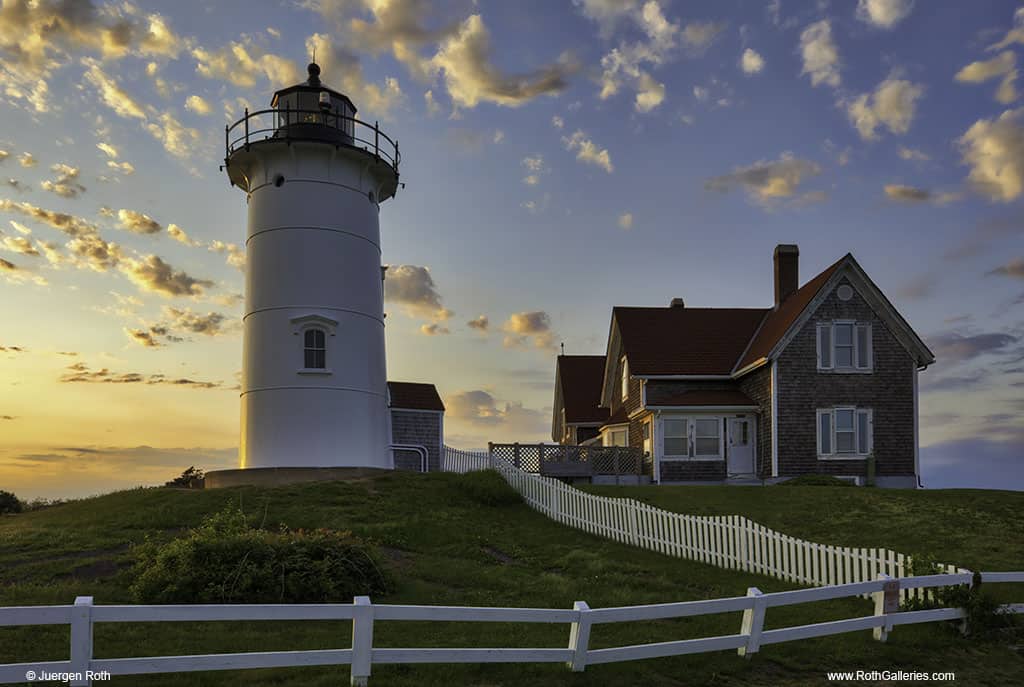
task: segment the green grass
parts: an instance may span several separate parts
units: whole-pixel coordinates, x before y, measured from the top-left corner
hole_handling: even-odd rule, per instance
[[[569,608],[576,599],[597,607],[705,599],[744,594],[750,585],[772,592],[792,587],[780,581],[676,559],[604,540],[556,524],[510,497],[497,475],[394,474],[362,481],[203,491],[152,489],[125,491],[0,519],[0,606],[71,603],[76,595],[93,595],[97,604],[130,603],[132,547],[149,537],[170,539],[230,502],[240,503],[253,522],[271,527],[348,529],[373,544],[398,585],[393,593],[375,602]],[[944,623],[897,628],[884,645],[864,632],[766,647],[748,662],[731,651],[591,667],[577,675],[559,665],[375,666],[370,685],[797,685],[825,683],[825,670],[855,669],[954,670],[961,685],[1014,684],[1024,672],[1020,633],[968,641]],[[1000,492],[884,492],[868,489],[703,487],[593,488],[609,495],[628,495],[691,514],[738,513],[796,535],[836,544],[882,546],[911,551],[913,541],[928,544],[933,555],[970,568],[1019,570],[1024,564],[1018,527],[1023,495]],[[181,623],[97,625],[95,634],[96,656],[109,657],[347,647],[350,641],[350,623],[307,622],[303,623]],[[466,646],[566,646],[568,625],[381,622],[375,626],[375,646]],[[347,666],[114,678],[113,685],[232,685],[331,686],[347,683]],[[595,627],[591,646],[601,647],[738,633],[740,613]],[[0,628],[0,663],[66,659],[68,648],[67,627]],[[767,628],[871,614],[871,604],[857,598],[769,610]]]

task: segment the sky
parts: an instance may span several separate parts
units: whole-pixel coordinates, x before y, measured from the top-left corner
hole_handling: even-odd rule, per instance
[[[703,307],[770,307],[773,246],[799,244],[802,282],[850,251],[937,355],[937,362],[920,376],[922,468],[925,487],[1024,488],[1024,111],[1016,62],[1024,60],[1024,8],[1017,2],[650,0],[547,1],[307,0],[266,2],[109,2],[2,1],[0,27],[0,486],[25,498],[78,496],[168,480],[192,464],[210,470],[236,465],[246,202],[222,172],[224,128],[250,109],[267,108],[274,90],[302,81],[314,48],[324,83],[349,95],[364,118],[400,141],[404,189],[381,207],[389,379],[435,383],[447,405],[446,442],[457,447],[549,439],[555,354],[602,354],[613,305],[667,305],[672,296]]]

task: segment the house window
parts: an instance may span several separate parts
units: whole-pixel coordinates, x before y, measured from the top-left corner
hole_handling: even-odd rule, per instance
[[[663,422],[663,450],[662,452],[664,457],[688,457],[689,453],[689,444],[687,427],[688,423],[686,419],[665,419]]]
[[[625,428],[612,430],[607,434],[607,446],[621,446],[623,447],[628,446],[628,430]]]
[[[698,457],[720,456],[721,452],[721,422],[719,418],[712,418],[708,419],[696,419],[694,423],[694,454]]]
[[[871,324],[851,321],[818,322],[817,329],[817,357],[819,370],[852,371],[870,371],[872,367],[872,347]]]
[[[323,329],[315,328],[309,328],[304,333],[304,367],[307,369],[322,369],[326,368],[326,337]]]
[[[625,401],[628,397],[629,373],[628,363],[627,359],[623,356],[622,363],[621,394],[622,401]]]
[[[829,409],[818,409],[817,416],[818,453],[820,458],[862,458],[872,451],[872,409],[849,407],[838,407]]]
[[[652,426],[650,421],[643,422],[641,427],[642,437],[642,444],[645,455],[649,455],[651,452],[651,432]]]

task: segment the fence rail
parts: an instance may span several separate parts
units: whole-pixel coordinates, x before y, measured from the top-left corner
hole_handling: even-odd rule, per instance
[[[661,509],[630,498],[606,497],[587,493],[554,478],[530,473],[518,468],[499,452],[488,453],[461,451],[445,447],[446,466],[454,466],[456,472],[496,469],[531,507],[560,523],[624,543],[678,557],[721,567],[766,575],[794,583],[818,586],[868,582],[883,574],[893,577],[905,577],[911,570],[911,556],[884,548],[843,547],[807,541],[784,534],[739,515],[719,516],[691,516]],[[928,590],[904,587],[901,598],[929,598]],[[951,565],[942,565],[943,571],[952,574],[964,574],[970,571]]]
[[[0,626],[70,624],[70,658],[66,661],[47,661],[0,665],[0,683],[26,682],[29,671],[70,673],[69,685],[91,686],[91,674],[125,675],[306,666],[349,665],[352,685],[366,685],[375,664],[460,663],[563,663],[578,673],[589,665],[735,649],[739,655],[749,657],[764,645],[871,629],[876,640],[884,641],[896,625],[966,619],[964,609],[950,608],[899,612],[898,589],[973,584],[971,572],[895,579],[881,574],[877,580],[826,587],[764,594],[752,586],[745,596],[688,602],[591,609],[585,601],[576,601],[572,609],[465,607],[373,604],[368,597],[356,597],[351,604],[257,605],[95,606],[92,597],[78,597],[73,605],[0,608]],[[96,623],[242,621],[256,620],[353,620],[351,647],[300,651],[276,651],[157,657],[98,658],[93,655],[93,633]],[[389,621],[494,622],[569,624],[568,642],[566,648],[374,648],[374,623]],[[737,634],[591,650],[589,643],[592,625],[698,616],[742,611],[742,619]],[[766,612],[772,608],[864,595],[874,598],[874,615],[768,630],[764,629]],[[979,573],[983,583],[1024,582],[1024,572]],[[1007,613],[1024,613],[1024,603],[1001,607]]]

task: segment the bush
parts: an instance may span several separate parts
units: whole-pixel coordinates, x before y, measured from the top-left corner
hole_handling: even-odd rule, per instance
[[[968,616],[963,620],[949,621],[965,630],[965,634],[975,637],[980,637],[1015,627],[1016,620],[1013,614],[1003,611],[999,602],[982,589],[981,575],[975,571],[971,585],[959,585],[931,588],[933,598],[923,598],[909,597],[901,602],[900,611],[913,611],[943,608],[963,608]],[[910,558],[908,575],[913,576],[946,574],[945,568],[936,562],[934,557],[926,554],[919,554]]]
[[[191,466],[179,476],[170,481],[166,482],[165,486],[170,487],[191,488],[189,489],[199,488],[203,488],[205,476],[203,470],[199,469],[194,466]]]
[[[465,496],[475,502],[485,506],[503,506],[521,503],[521,497],[495,470],[472,471],[459,476],[456,482],[457,489]]]
[[[385,593],[389,586],[386,577],[377,566],[366,545],[349,532],[321,529],[310,531],[281,529],[275,532],[249,527],[240,508],[228,507],[204,520],[202,524],[184,536],[163,544],[148,541],[136,549],[137,578],[130,588],[136,603],[351,603],[353,596]]]
[[[818,474],[804,475],[778,483],[778,486],[824,486],[847,487],[855,486],[851,481],[839,479],[830,475]]]
[[[19,513],[23,511],[24,506],[20,499],[14,494],[8,491],[0,490],[0,514],[13,513]]]

